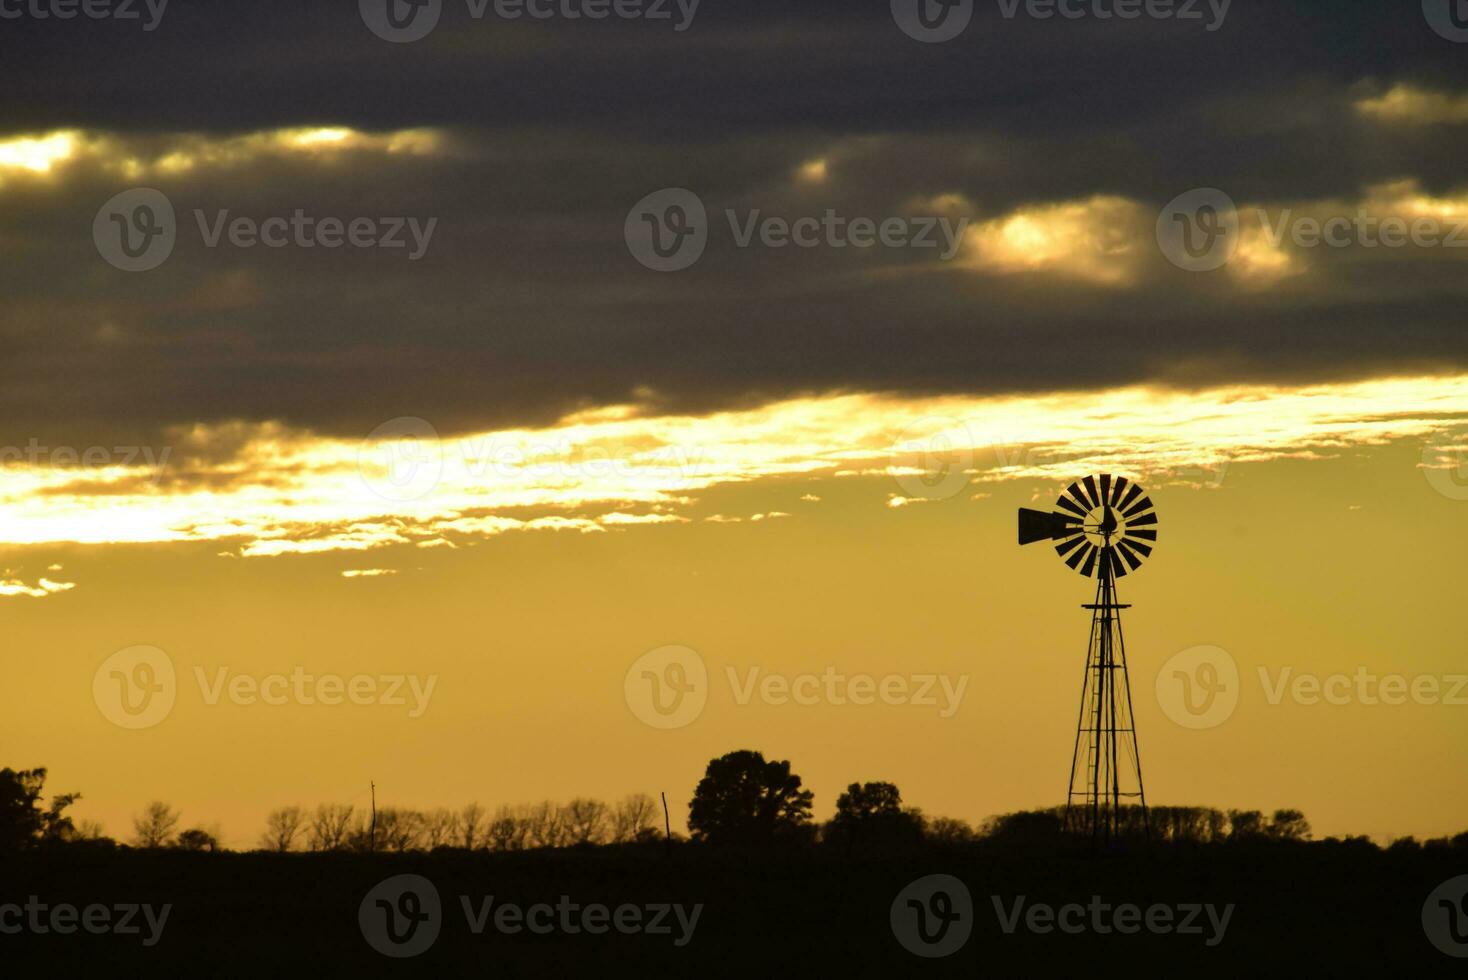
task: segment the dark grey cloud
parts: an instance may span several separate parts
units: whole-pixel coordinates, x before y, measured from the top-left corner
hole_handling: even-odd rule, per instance
[[[99,165],[77,166],[51,186],[16,180],[0,188],[0,332],[9,355],[0,371],[0,441],[158,439],[167,427],[197,421],[276,419],[333,433],[364,433],[388,417],[422,415],[442,430],[532,420],[654,389],[663,408],[696,410],[827,389],[1014,392],[1159,380],[1177,384],[1336,377],[1461,368],[1468,359],[1461,252],[1318,250],[1309,276],[1260,291],[1171,268],[1154,249],[1137,261],[1134,286],[1116,289],[1063,277],[955,269],[918,250],[736,249],[721,213],[907,215],[923,198],[959,194],[975,221],[1053,202],[1118,196],[1153,210],[1189,188],[1214,185],[1259,206],[1362,197],[1371,185],[1407,178],[1440,195],[1459,186],[1468,126],[1393,127],[1361,117],[1353,102],[1402,82],[1442,92],[1468,92],[1468,47],[1437,36],[1414,4],[1333,6],[1236,0],[1220,31],[1185,23],[1006,20],[990,1],[960,39],[922,46],[896,30],[886,3],[703,2],[690,31],[642,22],[519,24],[470,20],[457,2],[425,41],[388,45],[364,28],[354,3],[172,1],[156,32],[119,22],[0,21],[5,134],[83,127],[150,156],[180,131],[226,138],[262,129],[333,124],[375,132],[435,126],[449,135],[440,155],[362,153],[325,164],[287,155],[135,181]],[[428,254],[416,263],[393,251],[204,248],[191,212],[263,218],[302,209],[315,217],[412,216],[439,221]],[[670,185],[696,190],[715,217],[709,250],[692,270],[662,276],[636,264],[621,238],[629,207],[648,193]],[[122,274],[99,259],[89,231],[101,203],[139,181],[166,192],[180,215],[180,245],[162,269]],[[814,157],[828,160],[824,184],[800,184],[795,170]]]

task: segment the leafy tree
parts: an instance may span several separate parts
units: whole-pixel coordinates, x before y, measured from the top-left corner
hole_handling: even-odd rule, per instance
[[[1312,829],[1309,822],[1301,811],[1292,809],[1281,809],[1274,811],[1268,830],[1270,836],[1281,840],[1302,841],[1310,839],[1312,835]]]
[[[888,846],[915,843],[922,835],[923,822],[919,814],[903,808],[899,790],[894,784],[882,782],[852,783],[837,800],[835,816],[826,827],[825,840],[849,848],[860,846]]]
[[[1230,826],[1230,839],[1247,839],[1261,836],[1264,831],[1263,815],[1260,811],[1254,810],[1248,811],[1230,810],[1228,815]]]
[[[215,852],[219,847],[219,842],[215,835],[201,828],[194,828],[184,831],[178,835],[176,845],[179,849],[197,852]]]
[[[757,751],[739,750],[711,760],[690,804],[689,827],[694,839],[714,843],[762,843],[803,836],[811,820],[812,792],[801,789],[801,777],[792,773],[789,761],[768,761]]]
[[[64,841],[73,839],[76,835],[72,819],[63,812],[81,797],[78,793],[53,795],[44,809],[40,805],[48,770],[44,768],[16,771],[7,768],[0,771],[0,851],[15,850],[43,841]]]

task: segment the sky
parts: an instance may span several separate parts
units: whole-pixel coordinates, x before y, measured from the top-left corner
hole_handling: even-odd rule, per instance
[[[1319,835],[1432,836],[1468,830],[1468,665],[1452,626],[1468,507],[1468,346],[1462,326],[1468,234],[1468,37],[1443,4],[1162,3],[1126,20],[1115,3],[960,3],[939,28],[923,28],[913,3],[627,3],[596,19],[596,1],[428,4],[404,30],[389,27],[384,3],[154,3],[67,18],[31,1],[1,4],[0,113],[0,609],[9,639],[0,709],[1,766],[49,766],[55,790],[83,792],[76,812],[122,837],[145,802],[162,797],[236,847],[252,846],[273,806],[367,800],[422,807],[667,792],[675,827],[708,758],[742,747],[792,761],[825,818],[847,782],[890,779],[925,813],[969,818],[1064,802],[1093,588],[1044,546],[1015,544],[1015,509],[1047,508],[1076,477],[1111,472],[1145,484],[1161,520],[1157,552],[1119,584],[1148,802],[1307,811]]]

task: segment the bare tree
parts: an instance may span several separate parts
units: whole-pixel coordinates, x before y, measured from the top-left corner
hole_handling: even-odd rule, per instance
[[[605,803],[598,800],[587,798],[575,798],[563,810],[564,839],[571,844],[593,844],[605,842],[608,824],[608,809]]]
[[[613,810],[611,816],[611,833],[613,842],[630,842],[638,839],[648,832],[656,833],[656,803],[648,794],[638,793],[625,797]]]
[[[135,817],[133,823],[135,834],[134,841],[137,846],[145,848],[160,848],[170,841],[181,815],[163,801],[154,801],[149,804],[139,816]]]
[[[496,811],[494,818],[489,823],[486,833],[490,846],[497,851],[525,850],[531,824],[521,809],[501,805]]]
[[[274,809],[267,817],[267,828],[261,839],[262,848],[282,852],[286,852],[291,850],[295,840],[302,829],[306,814],[299,805]]]
[[[76,839],[83,840],[102,840],[105,836],[102,824],[94,820],[82,820],[77,822],[75,830]]]
[[[564,809],[559,805],[548,800],[527,809],[524,819],[527,821],[529,842],[536,847],[561,847],[566,841],[566,825]]]
[[[425,819],[422,813],[413,810],[394,808],[383,808],[377,812],[376,837],[376,849],[381,850],[403,852],[421,848],[425,833]]]
[[[354,807],[349,804],[323,804],[318,806],[311,819],[308,835],[308,847],[314,851],[340,850],[347,846]]]
[[[459,828],[459,818],[457,814],[445,808],[440,807],[421,815],[421,836],[423,845],[428,849],[451,846],[457,843]]]
[[[484,811],[477,802],[469,804],[463,808],[458,816],[458,842],[464,849],[471,850],[484,845],[485,817]]]

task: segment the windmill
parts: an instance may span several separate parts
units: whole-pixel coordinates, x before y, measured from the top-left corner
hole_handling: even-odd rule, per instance
[[[1140,485],[1118,476],[1090,476],[1070,485],[1051,512],[1020,509],[1018,522],[1019,544],[1054,541],[1056,551],[1070,568],[1097,581],[1095,601],[1082,607],[1093,612],[1067,801],[1066,829],[1090,835],[1095,846],[1116,840],[1122,824],[1120,809],[1124,801],[1140,804],[1144,830],[1149,830],[1119,610],[1131,607],[1118,603],[1115,581],[1140,567],[1156,545],[1158,524],[1153,504]]]

